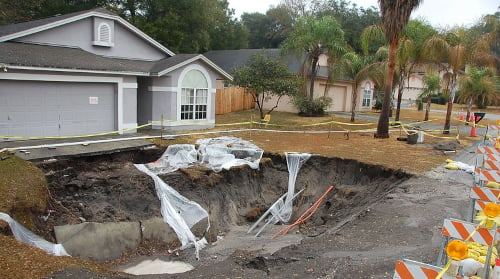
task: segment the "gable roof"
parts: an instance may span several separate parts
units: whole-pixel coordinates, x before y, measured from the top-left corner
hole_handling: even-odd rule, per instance
[[[0,66],[9,68],[57,71],[64,71],[106,73],[145,76],[162,76],[170,72],[193,62],[199,60],[204,62],[227,79],[233,79],[230,75],[214,63],[201,54],[180,54],[157,61],[147,61],[105,57],[88,52],[78,48],[63,47],[16,42],[4,42],[0,44]]]
[[[224,77],[232,81],[232,76],[218,65],[203,55],[199,54],[179,54],[174,56],[163,59],[155,63],[155,66],[151,70],[153,75],[161,76],[193,62],[197,60],[200,60],[204,62],[224,76]]]
[[[262,54],[272,59],[281,59],[286,66],[287,66],[289,71],[295,74],[301,74],[301,62],[293,55],[287,55],[283,57],[281,55],[280,49],[241,49],[239,50],[219,50],[211,51],[204,53],[204,56],[211,60],[216,64],[220,66],[225,72],[231,73],[235,71],[242,66],[249,60],[252,55],[257,54]]]
[[[67,70],[92,71],[127,73],[138,75],[147,75],[154,62],[146,61],[123,59],[103,57],[77,48],[62,47],[32,44],[11,42],[0,43],[0,63],[7,67],[16,68],[45,68],[50,70],[63,69]]]
[[[43,31],[83,19],[95,16],[114,20],[119,23],[163,52],[171,56],[175,55],[174,53],[134,26],[122,18],[115,14],[102,8],[83,11],[36,20],[22,23],[0,26],[0,42],[4,42]]]

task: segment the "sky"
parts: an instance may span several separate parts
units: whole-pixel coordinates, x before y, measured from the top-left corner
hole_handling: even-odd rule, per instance
[[[423,0],[418,9],[412,13],[412,18],[420,17],[424,18],[428,21],[435,27],[449,27],[457,25],[462,25],[469,26],[486,14],[491,14],[495,13],[500,5],[500,0]],[[239,18],[243,12],[256,12],[265,13],[271,5],[275,6],[280,3],[280,0],[229,0],[229,7],[235,9],[235,15]],[[350,2],[366,8],[373,6],[378,7],[378,0],[350,0]]]

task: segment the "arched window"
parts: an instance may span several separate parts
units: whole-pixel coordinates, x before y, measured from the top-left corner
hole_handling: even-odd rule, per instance
[[[98,27],[98,41],[100,42],[111,43],[111,27],[106,23],[100,23]]]
[[[371,103],[372,95],[371,85],[370,83],[366,83],[364,89],[363,94],[362,107],[370,107]]]
[[[207,118],[208,100],[208,83],[206,78],[202,72],[198,70],[190,70],[184,77],[181,84],[182,91],[181,92],[181,101],[180,106],[181,120],[188,120],[205,119]]]

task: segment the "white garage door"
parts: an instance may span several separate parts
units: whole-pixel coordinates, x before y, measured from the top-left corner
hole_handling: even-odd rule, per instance
[[[15,136],[58,136],[81,135],[113,131],[116,126],[116,108],[115,85],[110,83],[80,83],[24,81],[0,80],[0,135]]]

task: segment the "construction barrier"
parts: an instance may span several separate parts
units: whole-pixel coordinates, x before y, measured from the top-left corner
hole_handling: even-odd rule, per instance
[[[481,183],[488,182],[486,181],[500,182],[500,171],[496,170],[488,170],[477,168],[475,170],[476,177],[479,181]]]
[[[483,146],[478,146],[477,152],[475,153],[480,154],[494,154],[498,155],[500,154],[500,150],[497,149],[493,147],[487,146],[481,145]]]
[[[483,159],[483,168],[489,170],[500,170],[500,161],[496,160]]]
[[[410,260],[406,259],[396,261],[395,273],[393,279],[435,279],[438,275],[440,271],[441,273],[442,268]],[[459,279],[463,278],[460,276],[451,276],[445,275],[442,279],[452,279],[450,278]]]
[[[445,219],[443,225],[441,233],[444,236],[462,240],[471,241],[481,244],[490,246],[493,245],[494,240],[495,236],[494,231],[481,227],[477,228],[477,224],[455,219]]]

